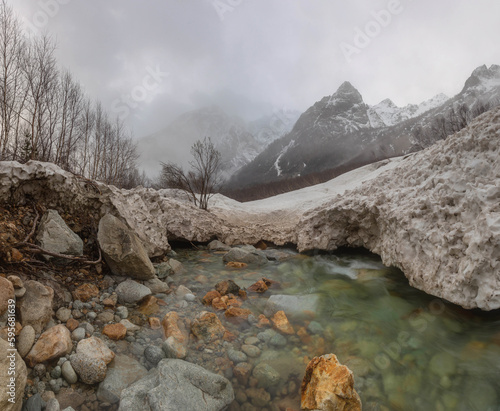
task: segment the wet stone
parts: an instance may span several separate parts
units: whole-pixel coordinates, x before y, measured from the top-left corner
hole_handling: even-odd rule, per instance
[[[246,362],[248,358],[246,354],[240,351],[239,351],[232,349],[227,350],[228,358],[236,364],[239,363]]]

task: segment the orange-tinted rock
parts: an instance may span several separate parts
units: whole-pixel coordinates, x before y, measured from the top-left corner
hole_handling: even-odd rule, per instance
[[[79,325],[79,321],[75,320],[77,319],[70,318],[66,323],[66,326],[71,332],[75,330]]]
[[[244,320],[246,320],[252,313],[250,310],[237,307],[229,307],[225,312],[225,317],[229,319]]]
[[[222,311],[227,309],[228,308],[226,302],[227,301],[220,297],[216,298],[215,297],[212,301],[212,307],[217,310],[221,310]]]
[[[247,290],[253,292],[259,293],[263,293],[268,290],[268,286],[266,284],[263,280],[259,280],[248,288]]]
[[[205,305],[212,305],[212,301],[216,298],[220,298],[221,296],[221,295],[218,291],[212,290],[214,291],[210,291],[203,297],[202,302]]]
[[[270,321],[264,316],[266,315],[260,314],[258,318],[258,320],[257,327],[261,328],[266,327],[270,327],[271,325]]]
[[[231,342],[236,340],[237,337],[238,336],[226,330],[225,334],[224,332],[223,340],[226,341]]]
[[[226,264],[226,267],[231,268],[240,269],[245,268],[249,265],[247,263],[239,262],[235,262],[231,261]]]
[[[295,333],[295,332],[292,326],[289,322],[284,311],[277,311],[271,319],[275,328],[279,331],[285,334],[291,335]]]
[[[234,281],[230,280],[225,280],[220,282],[215,285],[215,289],[223,296],[230,294],[238,294],[240,288]]]
[[[297,332],[297,336],[299,337],[302,342],[302,343],[307,344],[311,342],[311,336],[310,336],[305,328],[306,327],[300,327]]]
[[[277,281],[271,280],[266,278],[262,278],[262,279],[268,288],[280,288],[280,283]]]
[[[161,323],[159,318],[155,317],[149,317],[148,320],[150,326],[152,330],[160,329],[161,327]]]
[[[353,373],[345,366],[340,364],[334,354],[329,354],[319,357],[314,357],[308,364],[301,388],[301,409],[306,410],[332,410],[355,411],[361,411],[362,407],[360,398],[354,388],[354,380]]]
[[[266,250],[267,249],[267,245],[264,241],[260,240],[256,245],[255,243],[255,248],[262,250]]]
[[[244,362],[240,363],[238,363],[233,369],[233,373],[240,385],[246,386],[252,370],[252,366],[248,363]]]
[[[228,307],[240,307],[243,303],[235,298],[230,298],[226,303]]]
[[[117,302],[117,296],[118,295],[114,294],[109,297],[104,299],[101,303],[105,306],[103,307],[109,307],[113,308],[116,306]]]
[[[238,293],[238,296],[244,300],[248,299],[247,298],[247,294],[245,290],[240,289]]]
[[[166,338],[172,337],[178,342],[182,344],[187,343],[188,338],[188,334],[185,327],[184,323],[179,317],[178,313],[174,311],[167,313],[162,321],[162,324]]]
[[[16,248],[12,248],[10,252],[11,260],[11,261],[15,262],[19,262],[23,260],[23,256],[21,252],[17,249]]]
[[[154,314],[156,314],[160,309],[157,298],[153,297],[155,296],[150,295],[150,296],[145,297],[142,301],[138,309],[138,311],[147,316]]]
[[[101,333],[105,335],[109,338],[113,340],[121,340],[125,338],[127,332],[127,328],[122,324],[120,323],[116,323],[118,324],[109,324],[105,325]]]
[[[79,300],[83,302],[86,302],[95,297],[99,296],[99,290],[97,286],[93,284],[91,284],[85,283],[87,284],[83,284],[77,288],[73,291],[73,296],[75,300]]]
[[[60,324],[52,327],[43,333],[25,358],[25,360],[29,367],[32,367],[37,364],[57,359],[70,353],[73,347],[71,339],[71,335],[69,331],[65,326]]]
[[[194,335],[199,339],[208,342],[219,340],[223,337],[226,331],[216,314],[209,312],[201,312],[199,316],[191,323],[191,330]]]

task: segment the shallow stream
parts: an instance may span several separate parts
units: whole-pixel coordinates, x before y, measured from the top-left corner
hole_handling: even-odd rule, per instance
[[[221,253],[198,250],[180,250],[176,258],[184,264],[187,272],[171,277],[177,286],[183,284],[197,296],[196,302],[175,301],[173,295],[165,296],[166,305],[157,316],[173,309],[188,320],[202,310],[217,311],[201,306],[200,299],[220,281],[231,279],[244,289],[264,277],[279,283],[262,294],[250,293],[242,308],[249,308],[256,318],[266,311],[266,303],[271,295],[285,295],[293,297],[280,297],[296,334],[288,337],[258,327],[254,318],[236,325],[227,321],[223,312],[217,312],[225,327],[237,337],[232,341],[221,341],[205,345],[192,339],[187,360],[224,375],[231,380],[237,397],[231,410],[259,410],[300,409],[299,387],[308,361],[315,356],[333,353],[354,372],[356,389],[363,401],[363,410],[482,411],[500,411],[500,312],[484,313],[467,311],[412,288],[400,270],[385,267],[377,256],[368,253],[347,251],[333,254],[308,256],[296,255],[284,262],[272,262],[260,268],[229,269],[223,264]],[[280,374],[279,380],[260,388],[253,377],[243,384],[234,377],[233,369],[244,344],[258,347],[245,361],[253,367],[264,361]],[[162,336],[145,327],[135,343],[156,343]]]

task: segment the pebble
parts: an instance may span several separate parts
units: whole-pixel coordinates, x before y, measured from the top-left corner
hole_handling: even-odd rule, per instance
[[[248,358],[246,354],[240,351],[239,351],[232,349],[227,350],[228,358],[236,364],[238,363],[245,362],[246,362]]]
[[[269,344],[281,347],[286,346],[287,342],[287,339],[282,335],[277,333],[269,340]]]
[[[60,366],[56,366],[51,370],[50,374],[52,378],[57,379],[61,377],[61,368]]]
[[[23,407],[23,411],[41,411],[42,409],[42,400],[41,395],[38,393],[28,399],[25,403]]]
[[[97,313],[92,311],[87,314],[87,318],[91,321],[95,320],[97,316]]]
[[[254,358],[260,356],[261,352],[261,350],[257,347],[253,345],[243,345],[241,348],[244,353],[248,356]]]
[[[62,372],[62,377],[70,384],[74,384],[78,381],[78,377],[71,364],[70,361],[67,361],[62,364],[61,370]]]
[[[149,346],[145,348],[144,352],[144,356],[148,362],[152,363],[151,364],[156,366],[161,360],[165,358],[165,354],[161,347],[154,346]]]
[[[47,402],[46,406],[45,411],[60,411],[60,405],[57,399],[56,398],[52,398]]]
[[[259,338],[251,336],[251,337],[246,338],[244,341],[246,345],[255,345],[259,343],[261,343],[260,342]]]
[[[44,378],[46,371],[46,366],[43,364],[36,364],[33,370],[33,375],[36,377]]]
[[[120,318],[124,319],[128,318],[128,314],[129,315],[127,307],[123,306],[120,306],[116,308],[116,313]]]
[[[79,327],[73,331],[72,334],[72,339],[76,341],[79,341],[85,338],[86,332],[85,328]]]
[[[71,310],[65,307],[62,307],[58,309],[56,313],[56,316],[58,320],[64,323],[68,321],[71,316]]]
[[[73,309],[78,310],[82,310],[84,308],[84,304],[83,302],[79,300],[75,300],[74,302],[73,300],[73,306],[72,304]]]
[[[194,295],[190,293],[186,293],[188,294],[184,295],[184,299],[188,302],[194,302],[196,298],[195,295]]]
[[[313,334],[323,334],[324,330],[322,325],[318,322],[316,321],[311,321],[308,326],[307,329]]]
[[[271,339],[272,338],[277,335],[276,331],[269,329],[267,330],[266,330],[257,334],[257,338],[261,341],[265,342],[269,342]]]

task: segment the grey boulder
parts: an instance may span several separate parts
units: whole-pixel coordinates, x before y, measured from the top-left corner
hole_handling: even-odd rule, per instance
[[[119,303],[124,304],[135,304],[137,303],[147,296],[152,294],[149,288],[135,281],[129,279],[121,283],[117,286],[116,291]]]
[[[178,359],[164,359],[159,363],[157,368],[152,370],[148,375],[132,385],[122,394],[119,411],[139,410],[146,411],[177,411],[181,410],[216,411],[225,409],[234,399],[234,393],[230,382],[225,378],[217,374],[212,373],[199,366]]]
[[[79,256],[83,255],[83,242],[79,236],[68,227],[56,210],[48,210],[41,219],[36,239],[40,246],[48,251],[61,254]]]
[[[248,264],[256,264],[260,265],[267,264],[268,260],[265,254],[260,250],[258,250],[253,247],[247,247],[245,248],[233,248],[227,253],[223,257],[223,262],[240,262]]]
[[[124,276],[141,280],[147,280],[155,277],[156,271],[149,258],[146,250],[136,234],[127,227],[122,221],[110,214],[106,214],[99,222],[98,235],[99,244],[105,259],[114,275]]]

